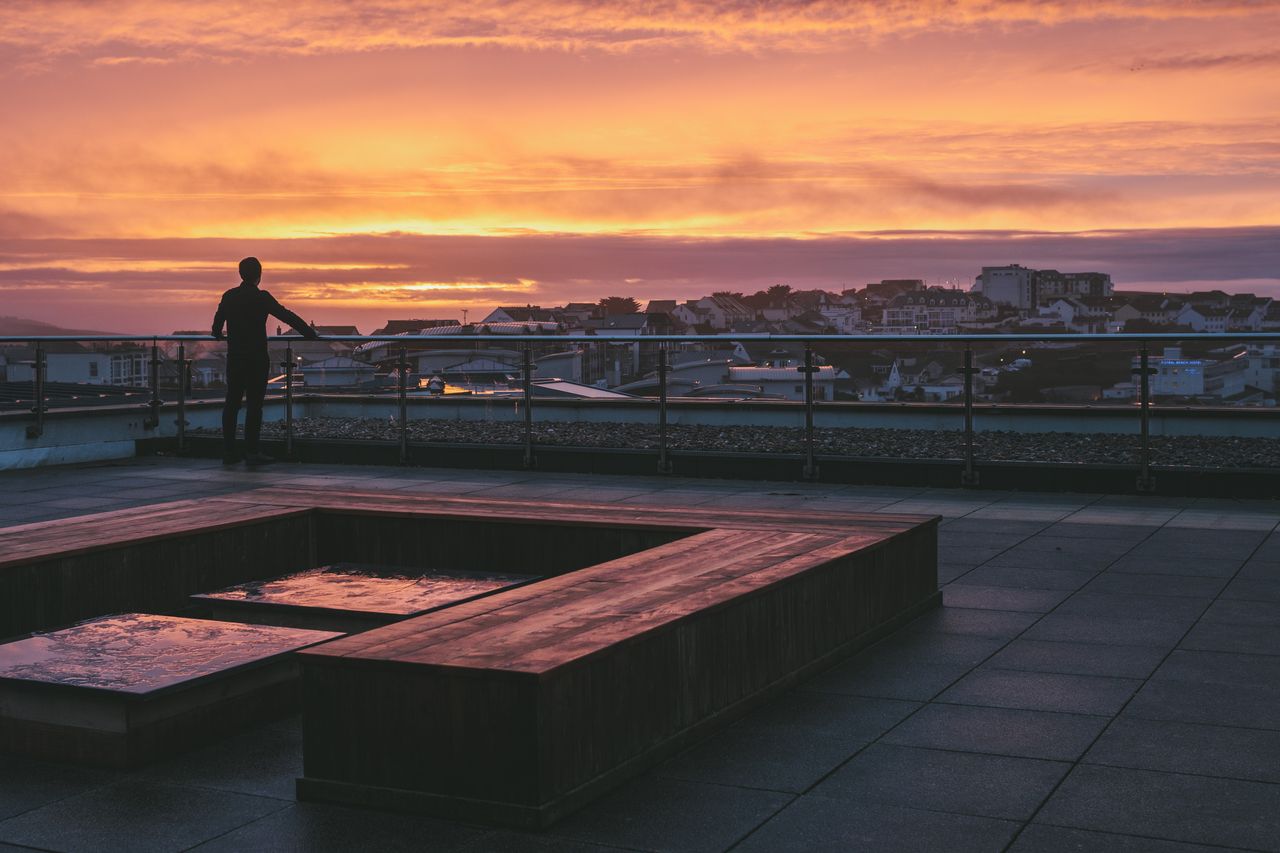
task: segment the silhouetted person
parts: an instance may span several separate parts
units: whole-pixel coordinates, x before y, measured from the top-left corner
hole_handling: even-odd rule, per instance
[[[226,326],[227,356],[226,398],[223,412],[224,464],[233,464],[240,459],[235,450],[236,427],[242,396],[246,402],[245,433],[245,459],[250,465],[264,464],[274,460],[258,452],[263,403],[270,368],[265,325],[269,314],[287,323],[307,339],[317,339],[318,335],[302,318],[285,308],[266,291],[258,289],[263,269],[257,258],[247,257],[239,263],[240,285],[224,292],[213,320],[212,335],[219,340],[224,338],[222,327]]]

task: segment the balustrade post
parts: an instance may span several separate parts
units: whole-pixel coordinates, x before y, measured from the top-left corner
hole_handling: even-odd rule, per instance
[[[973,377],[977,369],[973,366],[973,353],[971,344],[966,344],[964,354],[964,366],[962,370],[964,381],[965,451],[964,466],[961,476],[961,485],[967,487],[978,486],[979,476],[975,468],[974,455],[973,381]]]
[[[523,467],[530,470],[535,467],[532,418],[532,376],[533,372],[532,345],[526,342],[523,348],[522,378],[524,416],[524,444]]]
[[[657,372],[659,380],[659,444],[658,473],[667,474],[672,472],[673,468],[668,452],[668,376],[670,369],[666,344],[659,344]]]
[[[31,438],[37,438],[43,435],[45,408],[45,356],[42,343],[37,341],[35,345],[35,361],[33,367],[33,378],[34,404],[32,408],[35,418],[35,423],[30,425],[26,429],[26,437]]]
[[[185,433],[186,425],[186,401],[188,378],[188,363],[186,357],[185,342],[179,342],[177,355],[178,395],[177,403],[178,407],[176,424],[177,432],[177,445],[179,454],[184,453],[186,449]]]
[[[813,376],[817,369],[814,365],[814,355],[811,344],[806,342],[805,346],[804,365],[800,370],[804,375],[805,417],[805,459],[802,473],[805,480],[816,480],[819,474],[815,459],[814,444],[814,399]]]
[[[1139,474],[1136,485],[1140,493],[1152,493],[1155,489],[1155,482],[1150,470],[1150,376],[1154,371],[1150,366],[1148,344],[1144,342],[1141,347],[1138,372],[1140,376],[1140,411],[1141,425]]]
[[[406,348],[402,345],[399,349],[398,370],[399,436],[399,458],[402,465],[408,462],[408,426],[407,403],[407,367]]]
[[[285,383],[285,453],[286,459],[292,459],[294,451],[293,400],[293,382],[294,360],[291,342],[287,342],[285,358],[283,364]]]
[[[156,429],[160,423],[159,412],[163,402],[160,396],[160,381],[159,370],[160,360],[159,355],[158,340],[153,337],[150,362],[150,384],[151,398],[148,403],[150,412],[144,423],[144,429]]]

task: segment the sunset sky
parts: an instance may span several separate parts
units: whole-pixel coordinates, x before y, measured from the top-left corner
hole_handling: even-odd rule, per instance
[[[984,262],[1111,271],[1118,287],[1250,289],[1280,297],[1280,2],[1234,0],[1083,2],[590,2],[475,0],[464,2],[91,2],[6,0],[0,25],[0,313],[122,333],[206,327],[219,292],[235,283],[238,258],[257,254],[266,268],[263,285],[310,320],[374,328],[390,317],[475,317],[495,304],[552,304],[614,295],[685,299],[721,289],[752,291],[775,283],[840,289],[891,276],[968,284]]]

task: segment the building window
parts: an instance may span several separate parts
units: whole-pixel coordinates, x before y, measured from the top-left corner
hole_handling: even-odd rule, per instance
[[[88,372],[90,377],[98,377],[99,373],[98,370],[99,366],[97,362],[89,362],[88,367],[89,368]]]

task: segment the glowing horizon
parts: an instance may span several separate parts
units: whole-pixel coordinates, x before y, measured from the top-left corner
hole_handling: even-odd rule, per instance
[[[696,3],[673,0],[643,5],[555,0],[351,4],[314,0],[281,6],[161,0],[103,4],[11,2],[0,25],[0,83],[7,121],[0,134],[0,313],[85,325],[198,327],[243,254],[262,257],[278,296],[318,322],[377,322],[421,308],[445,316],[514,300],[546,304],[617,293],[641,298],[695,297],[714,289],[752,290],[772,278],[805,287],[856,285],[885,276],[969,281],[983,262],[1108,269],[1122,288],[1235,281],[1280,295],[1280,147],[1279,2],[865,2]]]

